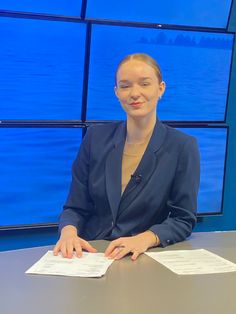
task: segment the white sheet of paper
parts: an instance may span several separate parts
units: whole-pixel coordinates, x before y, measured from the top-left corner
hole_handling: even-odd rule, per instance
[[[112,264],[113,260],[109,259],[103,255],[105,253],[93,253],[83,252],[82,258],[79,258],[74,255],[71,259],[63,258],[61,254],[54,256],[52,251],[48,251],[43,257],[25,272],[27,274],[33,274],[56,275],[68,276],[91,277],[99,277],[103,276],[106,272],[109,266]]]
[[[236,264],[233,263],[207,250],[203,249],[196,249],[194,250],[179,250],[159,252],[146,252],[145,254],[151,257],[175,273],[179,275],[209,274],[217,273],[221,273],[232,272],[236,271]]]

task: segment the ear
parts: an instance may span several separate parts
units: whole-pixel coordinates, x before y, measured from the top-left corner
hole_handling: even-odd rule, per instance
[[[162,97],[165,91],[166,87],[166,83],[163,81],[162,81],[159,86],[159,88],[160,96],[158,97]]]
[[[117,86],[114,86],[114,92],[117,98],[119,98],[118,95],[118,93]]]

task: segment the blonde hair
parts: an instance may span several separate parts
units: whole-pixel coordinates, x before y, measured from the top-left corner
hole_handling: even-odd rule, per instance
[[[162,75],[160,67],[156,61],[156,60],[151,57],[150,55],[143,53],[136,53],[128,55],[121,60],[117,67],[117,68],[115,76],[115,85],[117,85],[117,73],[120,67],[125,63],[131,60],[137,60],[143,62],[147,64],[153,68],[160,83],[161,81],[162,83]]]

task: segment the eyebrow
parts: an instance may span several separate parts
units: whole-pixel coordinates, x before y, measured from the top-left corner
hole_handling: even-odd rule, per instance
[[[139,81],[148,80],[148,79],[152,80],[152,78],[148,77],[141,77],[139,80]],[[119,83],[124,83],[131,82],[129,80],[120,80]]]
[[[140,80],[147,80],[148,79],[152,80],[152,78],[150,77],[141,77]]]
[[[128,80],[121,80],[117,82],[121,83],[126,83],[130,81]]]

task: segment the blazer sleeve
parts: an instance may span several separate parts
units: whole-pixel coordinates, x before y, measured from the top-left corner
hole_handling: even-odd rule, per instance
[[[91,132],[89,127],[81,144],[79,152],[73,164],[72,169],[72,180],[67,200],[63,208],[62,214],[60,215],[59,228],[59,233],[63,227],[67,225],[72,225],[76,227],[78,231],[82,229],[86,220],[90,216],[93,209],[93,203],[89,194],[88,189],[89,162],[90,158],[90,146]]]
[[[184,240],[191,234],[192,230],[196,223],[197,196],[199,187],[200,175],[200,157],[197,143],[195,138],[189,137],[185,143],[179,155],[174,181],[171,190],[170,196],[166,204],[168,213],[169,213],[168,217],[160,224],[153,225],[150,229],[153,232],[159,237],[161,246],[164,247],[170,244]]]

